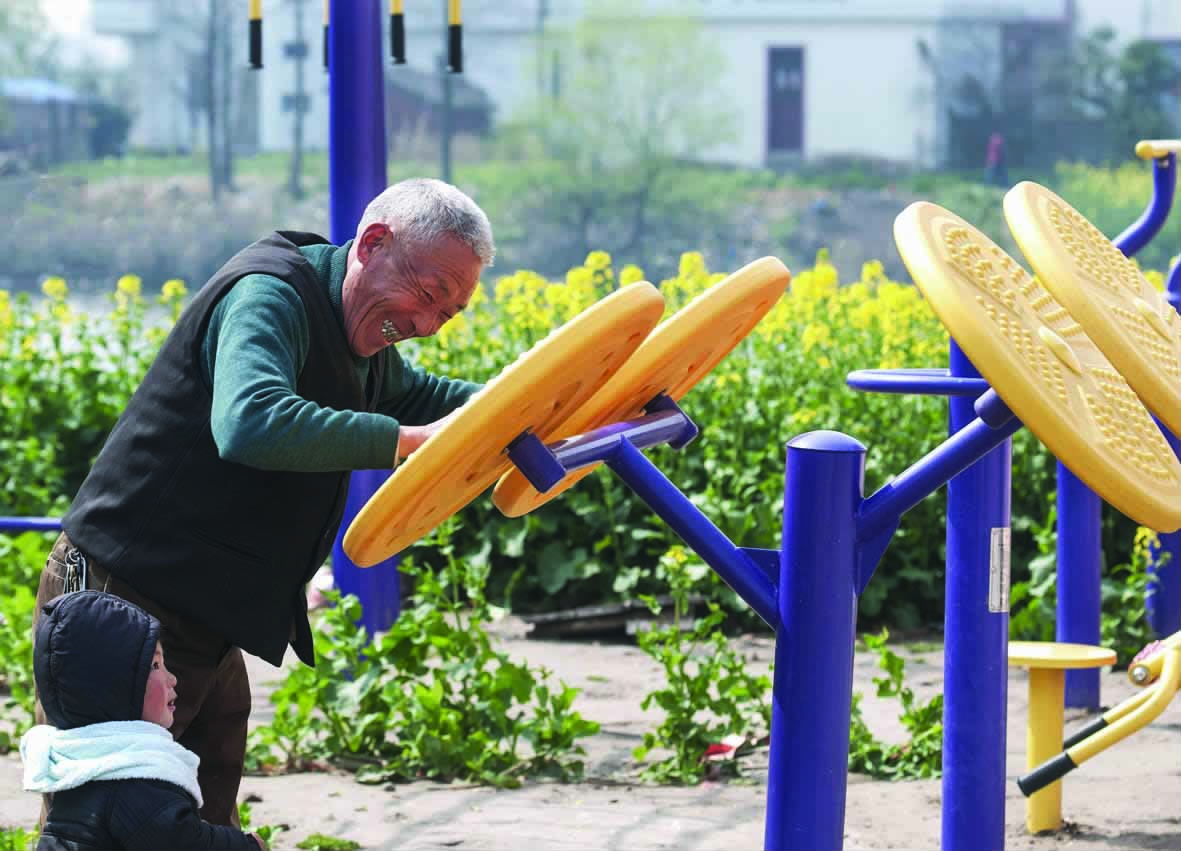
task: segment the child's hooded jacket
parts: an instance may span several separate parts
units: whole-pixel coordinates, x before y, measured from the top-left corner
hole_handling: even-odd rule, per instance
[[[48,724],[35,727],[21,739],[26,790],[53,794],[48,816],[37,851],[90,851],[94,849],[256,849],[255,839],[236,829],[208,824],[199,817],[198,757],[177,744],[165,728],[142,720],[144,698],[160,630],[158,621],[140,608],[112,594],[87,590],[59,596],[44,606],[34,634],[34,676]]]

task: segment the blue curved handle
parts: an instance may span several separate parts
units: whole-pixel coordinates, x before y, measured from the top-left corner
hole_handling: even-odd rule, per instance
[[[1112,241],[1126,256],[1131,257],[1141,250],[1162,228],[1169,214],[1175,193],[1176,173],[1176,154],[1170,153],[1165,156],[1154,159],[1153,195],[1148,207],[1139,219]]]
[[[849,373],[846,380],[847,385],[853,389],[868,392],[928,395],[959,396],[978,396],[990,389],[987,381],[981,378],[954,377],[947,368],[907,368],[903,369],[873,369],[859,370]]]

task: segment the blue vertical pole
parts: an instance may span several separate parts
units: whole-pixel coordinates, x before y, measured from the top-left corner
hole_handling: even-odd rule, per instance
[[[387,186],[384,105],[382,30],[382,10],[379,0],[352,0],[330,3],[329,37],[329,173],[330,239],[337,245],[353,238],[367,204]],[[357,471],[352,474],[345,515],[332,552],[334,582],[341,592],[354,594],[360,599],[364,612],[362,623],[371,633],[387,628],[398,617],[399,583],[396,557],[366,570],[359,568],[346,557],[342,547],[343,533],[370,496],[379,488],[391,471]]]
[[[1159,535],[1158,552],[1168,553],[1168,560],[1162,565],[1155,559],[1150,569],[1154,575],[1154,580],[1148,591],[1146,605],[1150,624],[1158,637],[1164,637],[1181,630],[1181,531]],[[1176,310],[1181,313],[1181,262],[1177,262],[1169,271],[1166,288],[1166,300]],[[1181,441],[1166,428],[1162,427],[1162,431],[1174,452],[1181,456]]]
[[[785,495],[778,601],[781,626],[776,642],[765,839],[765,849],[840,849],[843,845],[856,613],[856,513],[861,501],[865,448],[855,439],[836,432],[820,431],[797,436],[787,444]]]
[[[1181,630],[1181,532],[1159,534],[1159,545],[1155,548],[1153,562],[1149,568],[1153,580],[1146,594],[1146,606],[1149,622],[1158,637],[1164,637]],[[1162,425],[1161,429],[1173,452],[1181,456],[1181,441]],[[1167,559],[1159,558],[1162,553],[1167,555]]]
[[[1099,497],[1062,464],[1057,463],[1057,555],[1056,578],[1057,592],[1055,634],[1056,641],[1097,645],[1101,638],[1101,515],[1102,503]],[[1065,706],[1097,710],[1100,704],[1100,673],[1098,669],[1066,671]]]
[[[1007,440],[948,483],[947,565],[946,569],[942,840],[942,848],[987,851],[1004,848],[1008,608],[1011,442]],[[950,432],[954,434],[976,418],[972,397],[950,398]],[[979,373],[953,341],[950,350],[951,375],[977,377]]]

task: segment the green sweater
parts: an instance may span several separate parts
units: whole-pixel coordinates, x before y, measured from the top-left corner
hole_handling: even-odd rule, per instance
[[[389,469],[395,466],[400,423],[421,426],[441,418],[464,403],[481,385],[433,376],[405,362],[392,345],[374,356],[388,359],[376,413],[329,409],[296,395],[296,382],[309,350],[309,327],[302,301],[293,287],[269,275],[248,275],[236,283],[215,307],[201,350],[202,376],[213,397],[211,416],[212,435],[222,458],[261,469],[315,472],[361,469]],[[317,245],[300,248],[328,293],[334,312],[343,329],[342,288],[351,241],[341,246]],[[362,388],[369,372],[370,359],[353,356]]]

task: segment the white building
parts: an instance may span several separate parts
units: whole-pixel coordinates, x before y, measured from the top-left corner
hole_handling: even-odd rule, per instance
[[[1181,5],[1172,0],[773,0],[699,0],[694,4],[650,0],[637,13],[663,8],[698,16],[726,59],[721,83],[738,115],[737,141],[713,153],[718,159],[750,166],[852,153],[931,167],[951,160],[958,133],[953,113],[964,94],[956,82],[969,70],[983,83],[983,96],[1001,97],[1009,105],[1028,99],[1030,115],[1042,114],[1048,106],[1033,102],[1039,65],[1053,61],[1054,48],[1100,25],[1113,26],[1122,41],[1145,37],[1162,42],[1181,58]],[[322,149],[327,143],[327,84],[322,65],[321,4],[311,0],[265,0],[263,71],[246,71],[246,4],[229,1],[236,19],[231,29],[238,63],[236,137],[243,149],[284,150],[290,146],[296,75],[293,53],[298,9],[303,9],[305,143]],[[155,148],[187,148],[202,138],[193,125],[194,110],[185,102],[186,64],[200,47],[201,27],[192,25],[195,11],[181,0],[93,0],[94,28],[126,37],[141,86],[131,144]],[[500,118],[510,117],[536,97],[539,87],[561,77],[561,31],[597,5],[589,0],[505,0],[495,3],[468,1],[464,18],[465,77],[488,93]],[[443,44],[443,1],[406,4],[407,50],[410,66],[424,72],[434,68]]]

